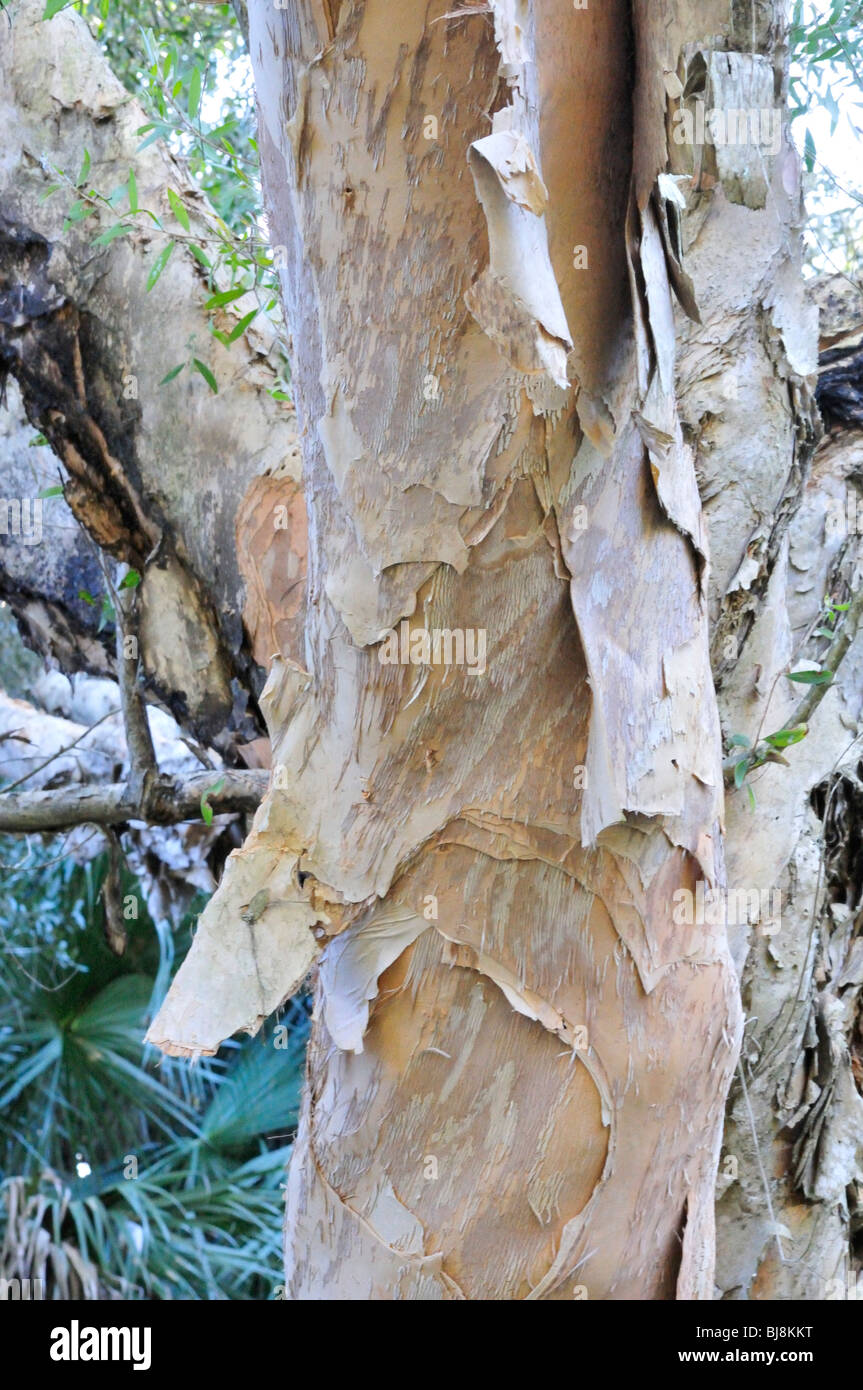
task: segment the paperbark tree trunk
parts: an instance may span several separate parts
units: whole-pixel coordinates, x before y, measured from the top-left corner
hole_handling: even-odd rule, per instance
[[[721,738],[708,656],[706,538],[693,466],[675,403],[672,289],[695,316],[674,221],[677,185],[667,178],[667,82],[704,30],[703,5],[658,18],[645,6],[500,3],[454,16],[413,1],[250,7],[250,42],[261,111],[260,139],[272,226],[287,250],[285,298],[298,355],[295,375],[309,519],[310,600],[304,671],[275,667],[265,697],[278,777],[198,932],[194,948],[150,1037],[172,1051],[211,1048],[226,1027],[251,1025],[323,948],[304,1117],[291,1173],[287,1228],[288,1292],[296,1298],[701,1298],[713,1296],[713,1194],[724,1102],[737,1051],[741,1008],[723,926],[674,925],[675,894],[723,882]],[[251,885],[267,884],[272,910],[249,927],[255,972],[247,988],[236,970],[220,1019],[201,1015],[200,994]],[[474,636],[474,665],[435,661],[435,630]],[[273,968],[289,932],[292,970]],[[724,6],[708,31],[723,33]]]

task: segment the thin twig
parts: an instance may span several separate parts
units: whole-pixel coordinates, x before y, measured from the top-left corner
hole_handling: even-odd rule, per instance
[[[84,731],[67,746],[56,751],[35,768],[7,786],[0,788],[0,793],[5,795],[15,790],[58,758],[70,752],[107,719],[119,714],[119,710],[109,710]]]

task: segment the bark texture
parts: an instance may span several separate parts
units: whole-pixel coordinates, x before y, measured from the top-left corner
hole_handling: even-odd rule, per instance
[[[648,6],[503,3],[453,18],[414,2],[249,7],[270,218],[288,253],[284,293],[294,340],[309,527],[309,606],[303,666],[275,664],[264,700],[278,770],[246,845],[232,861],[150,1038],[170,1051],[209,1051],[230,1028],[256,1026],[266,1004],[321,955],[305,1111],[290,1178],[287,1231],[288,1290],[294,1298],[696,1298],[713,1296],[713,1192],[724,1100],[736,1056],[740,1010],[724,929],[674,926],[673,892],[723,880],[721,740],[708,656],[706,539],[691,452],[675,404],[672,291],[695,313],[668,211],[665,71],[711,19],[721,34],[727,14],[657,16]],[[487,633],[486,672],[455,665],[383,665],[383,640],[403,620],[412,635],[443,628]],[[250,928],[249,958],[284,956],[280,977],[220,968],[225,932],[250,888],[273,880],[272,908]],[[201,990],[222,976],[218,999],[202,1010]]]
[[[0,583],[30,642],[68,670],[112,671],[110,636],[96,633],[98,614],[78,597],[82,588],[98,594],[102,587],[93,543],[142,572],[140,639],[148,692],[198,735],[228,750],[264,731],[255,705],[277,633],[259,633],[260,613],[243,624],[246,587],[253,591],[271,548],[290,551],[290,537],[275,526],[275,509],[295,496],[299,471],[294,415],[267,393],[275,383],[276,346],[255,324],[230,351],[211,336],[204,304],[210,292],[168,203],[167,188],[186,202],[193,236],[208,239],[212,213],[179,164],[160,143],[139,152],[146,113],[114,77],[81,17],[70,9],[43,23],[40,0],[18,0],[4,11],[0,34],[0,85],[5,146],[0,169],[0,368],[15,379],[5,418],[2,481],[3,499],[35,498],[38,487],[56,482],[59,459],[65,496],[44,502],[45,543],[27,544],[4,534]],[[69,187],[45,199],[60,170],[75,180],[86,149],[91,157],[86,186],[107,194],[122,187],[134,168],[140,206],[159,215],[167,232],[148,222],[128,237],[97,247],[93,239],[112,222],[109,214],[63,226],[75,193]],[[160,386],[168,370],[194,353],[210,364],[219,385],[218,395],[190,371]],[[268,533],[259,522],[257,540],[239,527],[252,495],[269,500]],[[148,276],[170,233],[181,238],[158,282],[147,292]],[[56,455],[52,466],[27,446],[36,427]],[[234,304],[221,327],[233,327]],[[128,209],[121,197],[115,221]]]
[[[840,1300],[860,1298],[860,1196],[863,1177],[863,1113],[861,1055],[860,883],[858,870],[861,702],[863,687],[863,635],[858,632],[809,724],[808,738],[788,752],[789,767],[766,767],[752,779],[757,802],[754,814],[740,794],[730,801],[728,821],[731,871],[739,882],[781,892],[781,920],[741,922],[733,930],[734,952],[740,966],[748,1021],[741,1061],[743,1076],[731,1094],[719,1187],[717,1284],[725,1298]],[[765,728],[792,723],[801,688],[779,676],[789,663],[822,661],[831,641],[824,634],[823,599],[846,603],[860,587],[861,529],[856,519],[862,443],[851,390],[840,407],[832,370],[838,332],[846,359],[853,360],[863,321],[859,296],[838,293],[835,282],[821,289],[825,416],[831,426],[802,481],[793,468],[774,490],[766,525],[783,533],[772,553],[752,547],[760,562],[751,569],[752,589],[762,593],[752,625],[719,695],[729,726],[751,733],[769,707]],[[739,597],[733,588],[722,601],[726,612]]]

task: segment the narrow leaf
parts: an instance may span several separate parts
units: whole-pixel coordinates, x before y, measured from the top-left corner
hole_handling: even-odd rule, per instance
[[[228,344],[235,342],[246,330],[260,311],[256,308],[239,321],[227,337]]]
[[[192,71],[189,84],[188,115],[193,122],[196,119],[200,105],[202,81],[202,75],[199,68],[195,67]]]
[[[126,224],[121,222],[113,225],[93,240],[93,245],[107,245],[119,237],[127,234],[132,228]]]
[[[155,285],[162,273],[174,248],[175,243],[171,240],[164,249],[158,255],[150,271],[146,284],[146,292],[150,292]]]
[[[213,820],[213,811],[208,799],[212,795],[218,795],[224,787],[225,779],[223,775],[211,786],[205,790],[201,797],[200,804],[201,814],[204,821],[208,826],[212,824]]]
[[[160,386],[168,383],[177,377],[184,368],[187,363],[182,362],[173,368],[163,377],[159,383]]]
[[[797,671],[799,672],[788,673],[787,678],[792,681],[803,684],[812,685],[828,684],[833,680],[833,673],[826,670],[817,671],[809,670]]]
[[[192,363],[193,368],[197,370],[207,383],[213,393],[218,393],[218,388],[215,376],[209,367],[197,358],[193,358]]]
[[[91,165],[91,157],[88,150],[84,148],[83,161],[76,182],[76,186],[80,188],[86,183]]]
[[[241,297],[248,291],[242,288],[237,288],[217,293],[210,297],[203,307],[207,310],[221,307],[230,303]]]
[[[186,232],[190,232],[190,223],[188,214],[184,204],[178,196],[169,187],[168,192],[168,199],[172,210],[177,220]]]

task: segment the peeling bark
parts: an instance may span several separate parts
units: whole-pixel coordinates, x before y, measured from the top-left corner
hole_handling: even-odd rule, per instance
[[[833,682],[811,716],[807,740],[789,751],[787,767],[766,767],[753,781],[758,806],[755,816],[735,797],[729,812],[730,863],[739,881],[767,887],[766,879],[782,893],[781,922],[740,922],[732,942],[742,969],[744,1001],[750,1018],[742,1056],[743,1078],[731,1094],[718,1191],[719,1264],[716,1279],[725,1298],[843,1300],[859,1298],[859,1221],[863,1155],[863,1076],[859,1065],[862,974],[859,967],[860,889],[855,847],[859,839],[858,817],[863,634],[858,629]],[[837,295],[835,282],[821,290],[822,346],[832,428],[820,445],[767,584],[765,599],[741,652],[739,672],[722,693],[729,723],[745,730],[760,720],[776,673],[797,656],[822,657],[829,640],[810,637],[826,597],[845,602],[860,586],[860,531],[854,521],[861,442],[851,401],[846,420],[838,421],[829,346],[839,320],[852,338],[862,318],[854,295]],[[779,728],[799,699],[782,679],[770,703],[769,727]]]
[[[0,176],[0,368],[15,377],[28,419],[46,438],[61,464],[65,498],[51,500],[51,583],[46,583],[43,549],[3,540],[2,594],[13,606],[30,641],[65,667],[106,674],[113,658],[78,590],[91,588],[92,549],[71,524],[74,517],[98,546],[142,572],[140,640],[149,693],[197,734],[223,747],[263,732],[254,704],[262,683],[243,628],[245,587],[259,582],[256,566],[238,569],[235,528],[249,493],[271,474],[298,476],[294,416],[267,394],[275,382],[276,349],[255,326],[229,351],[208,334],[204,272],[180,244],[155,286],[145,289],[155,255],[167,240],[153,228],[98,248],[92,238],[105,227],[90,219],[62,228],[71,194],[42,199],[58,168],[76,176],[85,148],[91,156],[89,180],[104,193],[121,186],[134,166],[141,203],[179,233],[167,202],[167,187],[187,203],[193,235],[207,236],[209,209],[178,162],[159,143],[138,153],[145,113],[113,76],[82,18],[69,10],[44,23],[40,0],[18,0],[4,11],[0,50],[5,151]],[[160,387],[161,378],[186,354],[192,337],[220,383],[218,396],[188,373]],[[32,497],[31,456],[4,450],[2,488],[5,497]]]
[[[211,1016],[258,1026],[260,982],[220,976],[220,944],[249,887],[270,885],[275,847],[293,852],[323,950],[305,1111],[288,1190],[287,1265],[292,1297],[700,1298],[713,1296],[713,1191],[723,1108],[739,1037],[738,989],[723,930],[673,926],[673,892],[723,882],[721,741],[708,658],[705,536],[691,455],[675,408],[672,292],[688,298],[656,182],[666,165],[665,96],[637,90],[633,113],[620,98],[632,87],[633,49],[652,59],[655,21],[621,3],[576,16],[568,4],[497,3],[485,14],[439,20],[411,0],[389,4],[342,5],[333,27],[313,4],[250,8],[250,43],[261,109],[261,146],[272,222],[290,257],[283,290],[294,340],[309,525],[310,602],[303,667],[275,663],[266,702],[276,772],[243,853],[260,866],[239,892],[229,874],[200,923],[195,968],[184,966],[150,1036],[172,1051],[201,1051],[205,1031],[191,1018],[207,953]],[[383,664],[384,653],[443,630],[484,631],[487,655],[480,666]],[[314,958],[305,908],[269,928],[285,934],[284,994],[295,986],[295,952]],[[587,245],[591,274],[581,274],[573,250]],[[561,131],[590,131],[574,152]],[[591,176],[599,147],[608,176]]]

